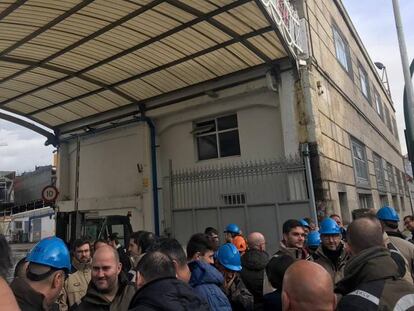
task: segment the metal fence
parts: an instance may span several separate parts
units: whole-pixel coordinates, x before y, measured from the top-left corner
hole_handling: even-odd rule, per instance
[[[278,160],[262,160],[223,164],[173,171],[171,163],[170,176],[165,179],[168,185],[171,210],[193,208],[252,204],[307,200],[308,196],[305,175],[305,168],[301,156]]]
[[[212,226],[222,231],[226,224],[233,222],[238,224],[245,234],[257,229],[266,235],[269,249],[273,253],[277,248],[283,221],[290,218],[297,218],[311,215],[310,202],[308,194],[304,162],[301,157],[276,160],[262,160],[223,164],[218,164],[195,168],[174,171],[170,161],[170,175],[164,179],[164,197],[167,201],[165,202],[173,236],[182,243],[186,243],[191,234],[203,231],[205,227]]]

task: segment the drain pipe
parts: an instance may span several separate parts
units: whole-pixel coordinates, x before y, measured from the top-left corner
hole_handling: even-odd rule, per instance
[[[153,213],[154,221],[155,233],[158,237],[160,233],[159,209],[158,186],[157,168],[156,139],[155,127],[154,123],[152,119],[144,115],[135,117],[137,121],[148,123],[147,124],[150,130],[151,155],[151,159],[152,181],[152,187],[154,214]]]
[[[309,144],[305,143],[301,145],[301,151],[304,158],[305,167],[307,184],[308,184],[308,188],[310,204],[312,217],[315,222],[316,226],[318,226],[317,210],[316,207],[314,190],[312,176],[310,160]]]

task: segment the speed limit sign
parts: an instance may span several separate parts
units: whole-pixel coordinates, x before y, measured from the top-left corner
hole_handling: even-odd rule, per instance
[[[49,185],[51,186],[46,186],[42,191],[42,199],[47,202],[54,202],[56,199],[59,193],[57,188],[55,186]]]

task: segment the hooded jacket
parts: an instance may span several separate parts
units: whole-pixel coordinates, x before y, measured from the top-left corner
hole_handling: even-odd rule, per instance
[[[224,281],[223,276],[216,268],[202,261],[197,260],[189,263],[188,265],[191,272],[191,276],[189,284],[193,289],[195,293],[203,299],[208,302],[211,310],[216,311],[232,311],[231,306],[226,296],[220,287],[221,287]]]
[[[391,257],[389,250],[382,247],[372,247],[361,252],[357,255],[349,260],[345,268],[344,277],[337,285],[334,292],[345,295],[340,301],[336,310],[385,310],[414,310],[414,286],[405,281],[400,278],[397,265]]]
[[[41,311],[46,310],[43,305],[44,301],[44,295],[36,291],[28,284],[24,278],[16,277],[10,285],[11,288],[19,306],[22,311]]]
[[[135,285],[127,280],[123,273],[121,272],[118,279],[118,285],[119,287],[116,295],[112,301],[108,301],[101,292],[99,292],[92,281],[89,284],[87,292],[79,306],[76,310],[79,311],[101,311],[105,310],[114,311],[124,311],[128,310],[129,304],[136,291]]]
[[[335,284],[343,278],[345,265],[348,260],[350,256],[346,251],[343,242],[341,242],[339,251],[340,253],[336,263],[333,262],[326,253],[326,250],[320,245],[316,251],[312,256],[315,262],[321,265],[330,274],[332,279]]]
[[[241,257],[242,269],[240,274],[243,281],[246,287],[253,296],[254,300],[255,310],[262,310],[263,292],[263,285],[264,271],[267,264],[269,260],[269,256],[266,252],[255,249],[250,249]]]
[[[210,310],[209,305],[202,299],[195,294],[190,286],[182,281],[175,278],[162,278],[150,282],[141,287],[135,295],[130,303],[129,310],[140,311],[187,311],[191,310],[198,311],[205,311]]]
[[[404,236],[399,232],[390,232],[386,232],[388,239],[386,237],[385,241],[388,245],[388,242],[392,243],[398,250],[405,259],[406,265],[407,275],[403,278],[412,284],[414,279],[414,273],[413,269],[414,265],[414,244],[406,240]]]

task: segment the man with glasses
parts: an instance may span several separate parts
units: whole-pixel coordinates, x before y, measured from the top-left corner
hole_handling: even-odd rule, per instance
[[[320,229],[319,231],[321,239],[321,244],[313,255],[314,261],[326,269],[331,276],[334,283],[338,283],[343,277],[345,265],[350,256],[346,252],[344,243],[342,240],[341,229],[333,218],[325,218],[320,224]]]

